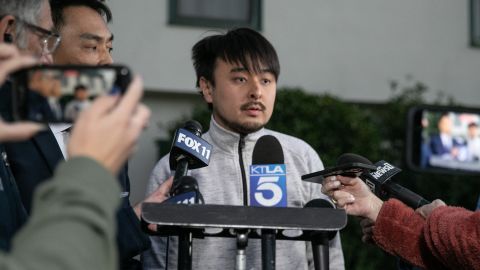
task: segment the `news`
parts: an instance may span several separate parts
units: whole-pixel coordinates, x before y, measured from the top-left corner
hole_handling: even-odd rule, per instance
[[[413,108],[409,111],[407,141],[407,164],[414,170],[445,173],[480,174],[480,110],[472,108],[437,106],[419,106]]]
[[[276,207],[287,207],[286,171],[285,164],[270,164],[266,165],[250,165],[250,206]]]
[[[176,137],[174,141],[174,147],[179,148],[183,150],[187,153],[196,158],[200,160],[207,165],[208,165],[212,148],[212,147],[209,143],[197,136],[196,136],[187,130],[182,128],[177,132]]]

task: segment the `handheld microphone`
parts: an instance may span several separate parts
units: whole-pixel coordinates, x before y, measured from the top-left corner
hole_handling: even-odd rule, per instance
[[[329,232],[319,232],[312,234],[312,238],[311,243],[315,269],[328,269],[329,265],[329,240],[332,240],[336,236],[337,231],[333,231]],[[304,207],[307,208],[315,207],[318,208],[335,208],[329,201],[322,199],[315,199],[308,202]]]
[[[170,157],[169,161],[171,170],[175,170],[175,173],[172,186],[170,192],[173,196],[180,193],[176,190],[180,188],[182,177],[187,175],[188,169],[195,169],[208,166],[212,149],[212,146],[205,140],[201,139],[202,127],[198,122],[192,120],[185,123],[184,128],[179,128],[176,132],[170,152]]]
[[[302,176],[302,180],[310,182],[317,183],[321,184],[325,177],[336,175],[340,175],[352,177],[359,177],[362,173],[366,173],[369,171],[376,170],[376,167],[367,159],[361,156],[354,154],[348,153],[342,155],[337,159],[336,166],[332,168],[325,169],[321,171],[316,172],[307,174]]]
[[[390,181],[393,176],[402,171],[398,168],[387,162],[382,160],[374,164],[378,168],[374,171],[361,173],[360,178],[368,185],[372,192],[380,198],[384,200],[391,197],[395,198],[403,202],[410,207],[415,209],[430,202],[419,195],[400,185],[392,181]],[[368,162],[367,165],[372,163],[367,159],[358,155],[352,154],[343,154],[339,161],[350,160],[355,160],[358,162]]]
[[[273,135],[266,135],[259,138],[255,144],[252,156],[252,164],[250,167],[250,205],[253,206],[280,207],[287,207],[286,173],[286,168],[284,162],[284,157],[282,148],[278,140]]]

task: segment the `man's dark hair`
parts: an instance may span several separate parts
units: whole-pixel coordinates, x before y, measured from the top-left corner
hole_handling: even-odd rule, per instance
[[[280,67],[278,57],[274,48],[268,40],[259,33],[249,28],[238,28],[229,31],[225,34],[214,35],[204,38],[195,44],[192,49],[192,59],[197,78],[196,85],[198,88],[200,79],[202,76],[215,86],[213,75],[216,60],[220,59],[228,63],[237,63],[242,65],[249,72],[258,73],[262,71],[262,67],[265,68],[274,75],[277,81],[280,71]]]
[[[447,112],[443,113],[442,113],[438,119],[438,121],[439,121],[444,118],[449,118],[449,113]]]
[[[472,122],[468,124],[468,128],[474,128],[472,127],[477,128],[478,126],[478,124],[476,122]]]
[[[104,18],[108,24],[112,19],[112,13],[109,7],[101,0],[50,0],[51,11],[52,15],[52,19],[56,30],[59,31],[65,22],[63,14],[64,9],[71,7],[76,7],[81,6],[88,7],[94,10]]]
[[[74,92],[75,93],[81,90],[88,91],[87,87],[85,85],[81,84],[80,84],[76,86],[75,85]]]

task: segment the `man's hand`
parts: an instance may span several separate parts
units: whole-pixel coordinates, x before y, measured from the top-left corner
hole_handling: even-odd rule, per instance
[[[333,192],[340,189],[341,188],[341,184],[340,181],[337,180],[337,176],[331,176],[324,178],[324,179],[322,183],[321,192],[331,198],[333,197]]]
[[[46,129],[46,126],[38,123],[23,122],[15,123],[5,123],[0,117],[0,142],[22,141],[30,138],[40,131]]]
[[[15,46],[3,43],[0,43],[0,86],[4,83],[8,75],[15,71],[15,70],[33,65],[38,62],[31,56],[21,55],[17,48]],[[37,123],[13,123],[15,124],[6,123],[0,119],[0,142],[17,141],[25,140],[31,137],[41,130],[46,128],[45,126]]]
[[[444,206],[446,205],[442,200],[438,199],[435,200],[429,204],[424,205],[416,209],[415,212],[419,214],[426,219],[430,215],[433,210],[440,206]]]
[[[322,192],[331,198],[339,208],[344,208],[349,215],[365,217],[375,221],[380,210],[383,204],[383,202],[371,192],[366,184],[359,178],[354,178],[337,175],[339,176],[325,178],[322,187]]]
[[[160,203],[167,199],[173,182],[173,175],[160,185],[157,189],[141,202],[137,204],[134,208],[134,210],[139,220],[141,217],[141,209],[142,203],[149,202],[153,202]]]
[[[139,103],[143,93],[143,88],[141,79],[137,76],[134,79],[123,97],[115,96],[106,96],[98,97],[92,105],[87,109],[82,111],[74,126],[72,134],[68,146],[69,157],[82,156],[86,156],[96,160],[115,175],[133,151],[134,151],[138,137],[143,129],[147,124],[150,114],[149,108]]]

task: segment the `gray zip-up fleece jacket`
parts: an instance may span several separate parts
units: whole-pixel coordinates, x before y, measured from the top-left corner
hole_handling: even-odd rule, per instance
[[[252,154],[255,143],[262,135],[273,135],[278,139],[283,149],[287,175],[287,193],[288,207],[303,207],[308,201],[318,198],[328,198],[320,192],[321,185],[308,183],[301,180],[302,175],[324,169],[323,164],[313,148],[303,141],[294,137],[266,129],[262,129],[241,138],[239,134],[223,129],[212,118],[209,131],[201,137],[213,145],[209,166],[190,171],[190,175],[197,179],[202,194],[206,204],[243,205],[243,192],[250,193],[243,188],[245,180],[248,190],[249,180],[249,168],[252,163]],[[236,243],[235,239],[207,237],[206,239],[193,239],[193,269],[235,269]],[[276,244],[276,269],[314,269],[310,242],[279,240]],[[167,269],[165,265],[168,259],[168,269],[172,270],[177,269],[178,242],[176,237],[169,237],[168,250],[166,237],[151,237],[153,247],[142,254],[144,269]],[[158,162],[153,171],[148,186],[147,194],[153,192],[166,179],[172,174],[169,165],[169,159],[168,154]],[[247,269],[261,269],[261,240],[249,239],[247,249]],[[335,270],[344,269],[344,262],[340,239],[338,235],[330,243],[330,269]]]

